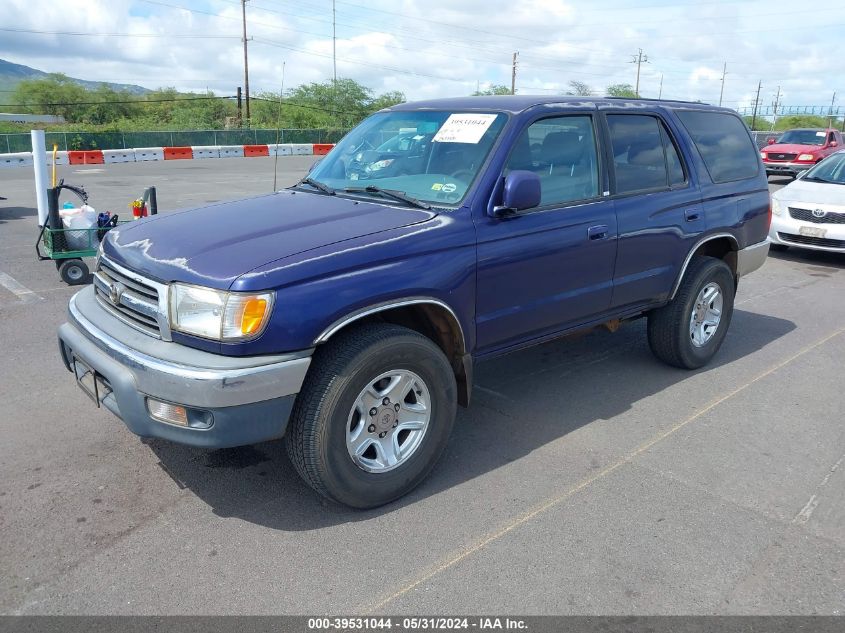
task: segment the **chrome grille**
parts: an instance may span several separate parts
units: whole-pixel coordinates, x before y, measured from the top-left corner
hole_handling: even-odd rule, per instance
[[[825,238],[820,238],[786,233],[778,232],[778,237],[783,241],[787,242],[833,248],[845,248],[845,240],[841,240]]]
[[[813,210],[793,207],[789,207],[789,215],[794,219],[819,224],[845,224],[845,213],[827,212],[820,217],[814,216]]]
[[[161,306],[166,304],[166,290],[162,285],[125,270],[101,257],[98,268],[94,275],[95,296],[102,307],[125,323],[155,337],[169,339],[169,331],[163,332],[162,324],[166,324],[165,312]]]
[[[790,161],[794,160],[798,155],[794,153],[790,153],[768,152],[767,155],[767,160],[775,162],[780,161]]]

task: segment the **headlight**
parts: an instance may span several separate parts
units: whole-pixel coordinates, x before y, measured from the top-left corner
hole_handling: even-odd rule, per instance
[[[170,286],[170,321],[173,330],[209,339],[224,341],[235,341],[252,339],[261,334],[271,314],[274,296],[273,292],[252,294],[221,291],[202,287],[175,283]]]
[[[802,161],[810,161],[814,160],[814,155],[812,154],[800,154],[797,159],[797,160]]]
[[[763,160],[765,160],[767,158],[767,154],[764,152],[760,152],[760,155]]]
[[[772,197],[771,201],[772,215],[782,216],[783,212],[783,207],[777,198]]]

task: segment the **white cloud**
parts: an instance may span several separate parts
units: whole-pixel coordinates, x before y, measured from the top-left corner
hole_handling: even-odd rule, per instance
[[[793,104],[827,104],[834,89],[845,95],[839,63],[845,50],[837,17],[812,21],[792,3],[781,0],[751,0],[742,3],[678,1],[670,5],[644,0],[645,4],[606,0],[586,3],[569,0],[447,0],[337,0],[337,75],[357,79],[378,93],[398,89],[411,99],[469,94],[479,85],[510,84],[510,55],[519,50],[517,85],[520,92],[564,93],[571,79],[587,83],[600,94],[608,84],[636,82],[636,69],[631,57],[642,47],[649,61],[641,67],[640,90],[644,96],[657,96],[663,76],[663,97],[718,102],[723,61],[729,62],[724,97],[726,106],[748,105],[762,79],[761,101],[769,103],[780,84],[784,101]],[[207,88],[229,95],[244,81],[239,0],[65,0],[60,4],[46,0],[4,0],[0,28],[84,32],[92,35],[80,36],[1,32],[0,57],[45,70],[91,79],[200,90]],[[278,90],[284,60],[287,87],[332,76],[331,0],[309,0],[299,4],[252,0],[247,4],[250,42],[250,82],[252,90]],[[112,37],[103,34],[212,35],[219,39]],[[835,17],[836,0],[822,0],[815,13]],[[163,5],[184,5],[189,10]]]

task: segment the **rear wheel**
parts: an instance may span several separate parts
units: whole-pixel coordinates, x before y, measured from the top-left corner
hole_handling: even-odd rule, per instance
[[[660,359],[673,366],[690,369],[698,368],[708,363],[721,346],[731,320],[734,302],[735,286],[732,272],[726,263],[719,259],[704,256],[692,258],[675,297],[669,304],[650,313],[648,321],[648,341],[653,353]]]
[[[454,375],[446,356],[430,339],[410,329],[390,324],[367,324],[342,333],[316,351],[311,368],[295,405],[286,437],[287,452],[300,476],[320,494],[351,507],[370,508],[387,503],[409,492],[425,478],[441,455],[452,429],[456,410],[457,392]]]
[[[89,269],[82,259],[66,259],[57,264],[60,277],[63,281],[69,285],[78,285],[86,283],[89,273]]]

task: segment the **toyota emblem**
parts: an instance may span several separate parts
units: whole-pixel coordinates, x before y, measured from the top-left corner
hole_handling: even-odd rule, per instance
[[[816,218],[824,218],[827,214],[828,213],[824,210],[820,209],[815,209],[812,211],[812,215]]]
[[[109,286],[109,298],[115,305],[119,305],[122,295],[126,288],[123,284],[117,282]]]

